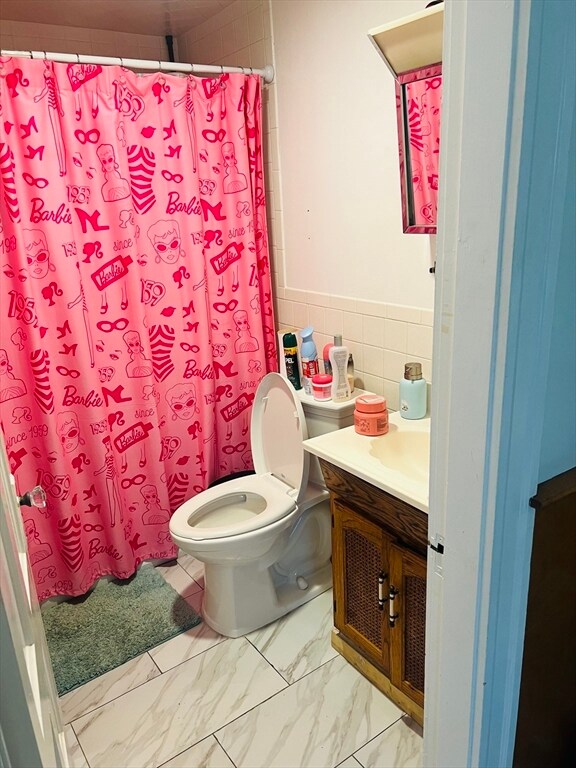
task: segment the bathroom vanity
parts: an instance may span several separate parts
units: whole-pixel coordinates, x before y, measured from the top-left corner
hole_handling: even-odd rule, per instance
[[[407,421],[394,412],[390,417],[389,433],[379,437],[359,436],[352,427],[305,441],[305,448],[318,457],[330,497],[332,521],[332,558],[334,601],[333,647],[373,683],[419,723],[423,723],[426,595],[426,557],[428,542],[429,419]]]

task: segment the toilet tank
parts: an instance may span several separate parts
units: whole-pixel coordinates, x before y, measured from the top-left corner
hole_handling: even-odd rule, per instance
[[[365,394],[364,390],[356,388],[350,401],[336,403],[331,400],[319,401],[314,399],[311,395],[307,395],[303,389],[297,391],[304,411],[309,438],[314,437],[346,427],[352,426],[354,422],[355,399],[360,395]],[[320,485],[325,485],[317,456],[310,454],[309,480]]]

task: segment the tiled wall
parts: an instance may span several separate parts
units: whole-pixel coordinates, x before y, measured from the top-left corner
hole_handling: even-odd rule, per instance
[[[73,27],[12,21],[2,19],[0,23],[0,48],[8,50],[33,50],[145,59],[158,60],[167,60],[167,51],[164,36],[137,35],[129,33]],[[0,1],[0,15],[2,10]]]
[[[264,0],[237,0],[222,11],[178,38],[179,60],[183,62],[261,68],[267,63],[272,63],[272,47],[269,3]]]
[[[333,341],[333,335],[341,334],[354,359],[356,386],[385,396],[389,407],[393,410],[399,410],[399,380],[403,373],[405,363],[409,361],[421,361],[423,376],[429,383],[431,379],[432,336],[433,313],[427,310],[358,300],[315,293],[306,293],[292,289],[282,289],[283,297],[278,300],[280,326],[291,326],[301,328],[311,323],[315,330],[314,337],[321,358],[323,345]]]

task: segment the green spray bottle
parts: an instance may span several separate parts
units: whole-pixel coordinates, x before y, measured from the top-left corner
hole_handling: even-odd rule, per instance
[[[283,337],[283,350],[286,367],[286,374],[288,379],[296,390],[302,389],[299,370],[297,340],[295,334],[291,333],[286,333]]]

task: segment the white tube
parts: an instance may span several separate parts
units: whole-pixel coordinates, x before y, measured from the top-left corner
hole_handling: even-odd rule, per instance
[[[267,84],[274,80],[274,69],[272,65],[267,65],[261,69],[257,69],[250,67],[240,67],[209,65],[203,65],[184,63],[134,59],[119,57],[110,57],[40,51],[21,51],[1,50],[0,55],[4,57],[16,57],[48,60],[69,63],[109,65],[116,65],[132,69],[151,70],[166,72],[192,74],[215,74],[232,73],[255,74],[261,76]]]

